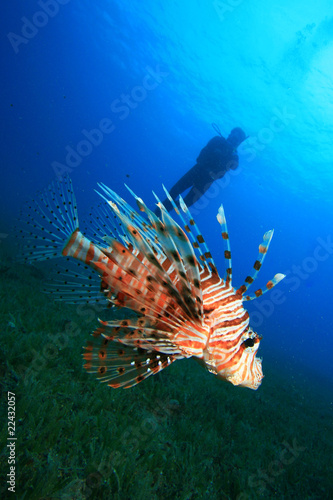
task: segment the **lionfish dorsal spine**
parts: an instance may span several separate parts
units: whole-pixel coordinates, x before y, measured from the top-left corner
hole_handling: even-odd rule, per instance
[[[242,297],[244,301],[247,301],[255,299],[261,296],[278,284],[278,283],[286,277],[286,275],[281,273],[277,273],[273,278],[273,279],[269,280],[266,285],[264,290],[260,288],[260,289],[256,290],[253,294]]]
[[[224,209],[222,205],[218,209],[217,219],[220,225],[221,225],[222,237],[226,247],[224,251],[224,255],[226,263],[226,269],[224,279],[226,283],[231,285],[232,279],[232,269],[231,250],[229,236]]]
[[[187,236],[183,230],[169,215],[162,204],[160,205],[161,213],[161,220],[148,208],[141,198],[137,197],[129,188],[130,193],[135,197],[139,210],[145,212],[152,224],[164,253],[176,272],[179,291],[184,298],[187,306],[190,310],[193,317],[199,318],[203,318],[202,295],[200,284],[200,277],[197,260],[192,246]]]
[[[255,280],[261,268],[269,247],[272,238],[275,230],[269,230],[264,234],[262,243],[259,246],[259,252],[256,260],[253,266],[253,270],[252,274],[247,276],[243,284],[236,292],[243,296],[248,289]],[[262,295],[272,288],[286,276],[280,273],[275,275],[273,279],[268,281],[264,290],[261,288],[257,289],[252,295],[248,295],[244,296],[243,300],[252,300]]]
[[[206,269],[207,272],[204,274],[218,274],[216,266],[211,253],[196,223],[183,199],[180,195],[179,200],[180,206],[183,212],[186,219],[185,224],[185,229],[187,233],[193,235],[193,248],[197,250],[199,254],[200,262]]]
[[[175,222],[168,228],[153,213],[149,214],[156,219],[154,222],[154,229],[159,239],[159,244],[163,249],[163,254],[159,254],[158,250],[154,248],[152,239],[147,238],[146,233],[146,229],[139,220],[135,223],[119,210],[114,202],[109,202],[112,209],[126,227],[128,236],[134,248],[147,258],[150,266],[154,266],[154,276],[163,287],[176,298],[179,304],[189,319],[198,319],[202,316],[200,294],[199,292],[193,293],[196,282],[191,283],[173,238],[176,233],[182,234],[185,239],[187,238],[184,232],[180,233],[181,230]],[[166,273],[161,259],[166,257],[168,261],[168,267],[172,267],[175,272],[177,277],[176,281],[171,281],[169,273]],[[142,201],[138,200],[146,212],[151,212],[145,206]]]
[[[197,261],[200,272],[201,282],[209,278],[212,273],[217,274],[217,270],[214,261],[205,241],[196,223],[182,197],[179,196],[180,211],[173,199],[163,184],[164,192],[181,221],[188,236],[192,243],[188,242],[191,247],[196,250],[198,257]],[[166,212],[163,203],[161,203],[157,195],[153,193],[162,212]]]

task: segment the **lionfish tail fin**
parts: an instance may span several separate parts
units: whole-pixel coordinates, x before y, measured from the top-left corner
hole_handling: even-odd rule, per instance
[[[264,290],[260,289],[257,290],[251,295],[244,296],[244,301],[249,301],[261,296],[276,285],[287,276],[281,273],[277,273],[272,280],[268,281]]]
[[[20,224],[16,229],[17,235],[23,242],[23,247],[20,260],[31,262],[34,261],[41,261],[61,256],[64,243],[64,239],[70,239],[73,233],[77,232],[79,226],[76,201],[70,178],[66,175],[61,182],[55,181],[44,191],[37,197],[23,207],[19,220]]]

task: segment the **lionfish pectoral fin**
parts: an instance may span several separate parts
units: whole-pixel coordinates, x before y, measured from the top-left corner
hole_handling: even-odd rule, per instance
[[[244,296],[243,300],[248,301],[248,300],[252,300],[261,296],[269,290],[270,290],[277,284],[287,276],[281,273],[277,273],[272,280],[268,281],[264,290],[260,289],[256,290],[253,294],[245,296]]]
[[[89,373],[95,373],[101,382],[106,382],[110,387],[117,388],[129,388],[164,369],[178,358],[174,356],[165,354],[152,350],[147,350],[137,347],[125,345],[117,341],[113,341],[103,337],[97,337],[87,343],[83,357],[87,361],[84,366]]]

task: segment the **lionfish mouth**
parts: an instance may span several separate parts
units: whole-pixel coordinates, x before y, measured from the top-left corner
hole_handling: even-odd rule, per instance
[[[170,215],[157,197],[160,217],[148,208],[143,201],[130,190],[139,208],[139,213],[113,191],[103,184],[99,185],[103,201],[91,215],[87,229],[80,231],[75,198],[70,179],[66,176],[62,182],[55,182],[23,212],[23,220],[28,226],[19,234],[24,237],[26,262],[62,257],[72,261],[73,267],[68,264],[57,272],[57,280],[47,288],[54,298],[76,304],[99,303],[106,309],[113,307],[125,309],[121,320],[116,312],[109,321],[99,321],[99,325],[86,345],[84,354],[85,368],[113,388],[128,388],[157,373],[179,359],[193,357],[206,366],[209,371],[233,384],[257,389],[263,377],[260,359],[256,357],[261,337],[249,329],[249,315],[242,303],[260,296],[284,278],[283,274],[277,274],[267,284],[265,289],[257,289],[253,295],[245,295],[259,272],[274,231],[265,232],[252,272],[238,289],[233,288],[230,244],[225,215],[221,205],[217,216],[225,246],[226,270],[224,276],[220,276],[206,243],[187,207],[180,197],[180,210],[167,191],[166,195],[177,215],[179,224]]]

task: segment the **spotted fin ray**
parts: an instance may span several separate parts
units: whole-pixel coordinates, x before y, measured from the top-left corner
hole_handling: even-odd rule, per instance
[[[106,383],[113,388],[129,388],[141,382],[150,376],[155,374],[162,370],[178,359],[178,357],[161,353],[153,350],[149,350],[120,344],[120,343],[110,341],[105,338],[94,337],[94,339],[88,342],[83,357],[86,362],[85,367],[88,372],[96,374],[100,381]]]

